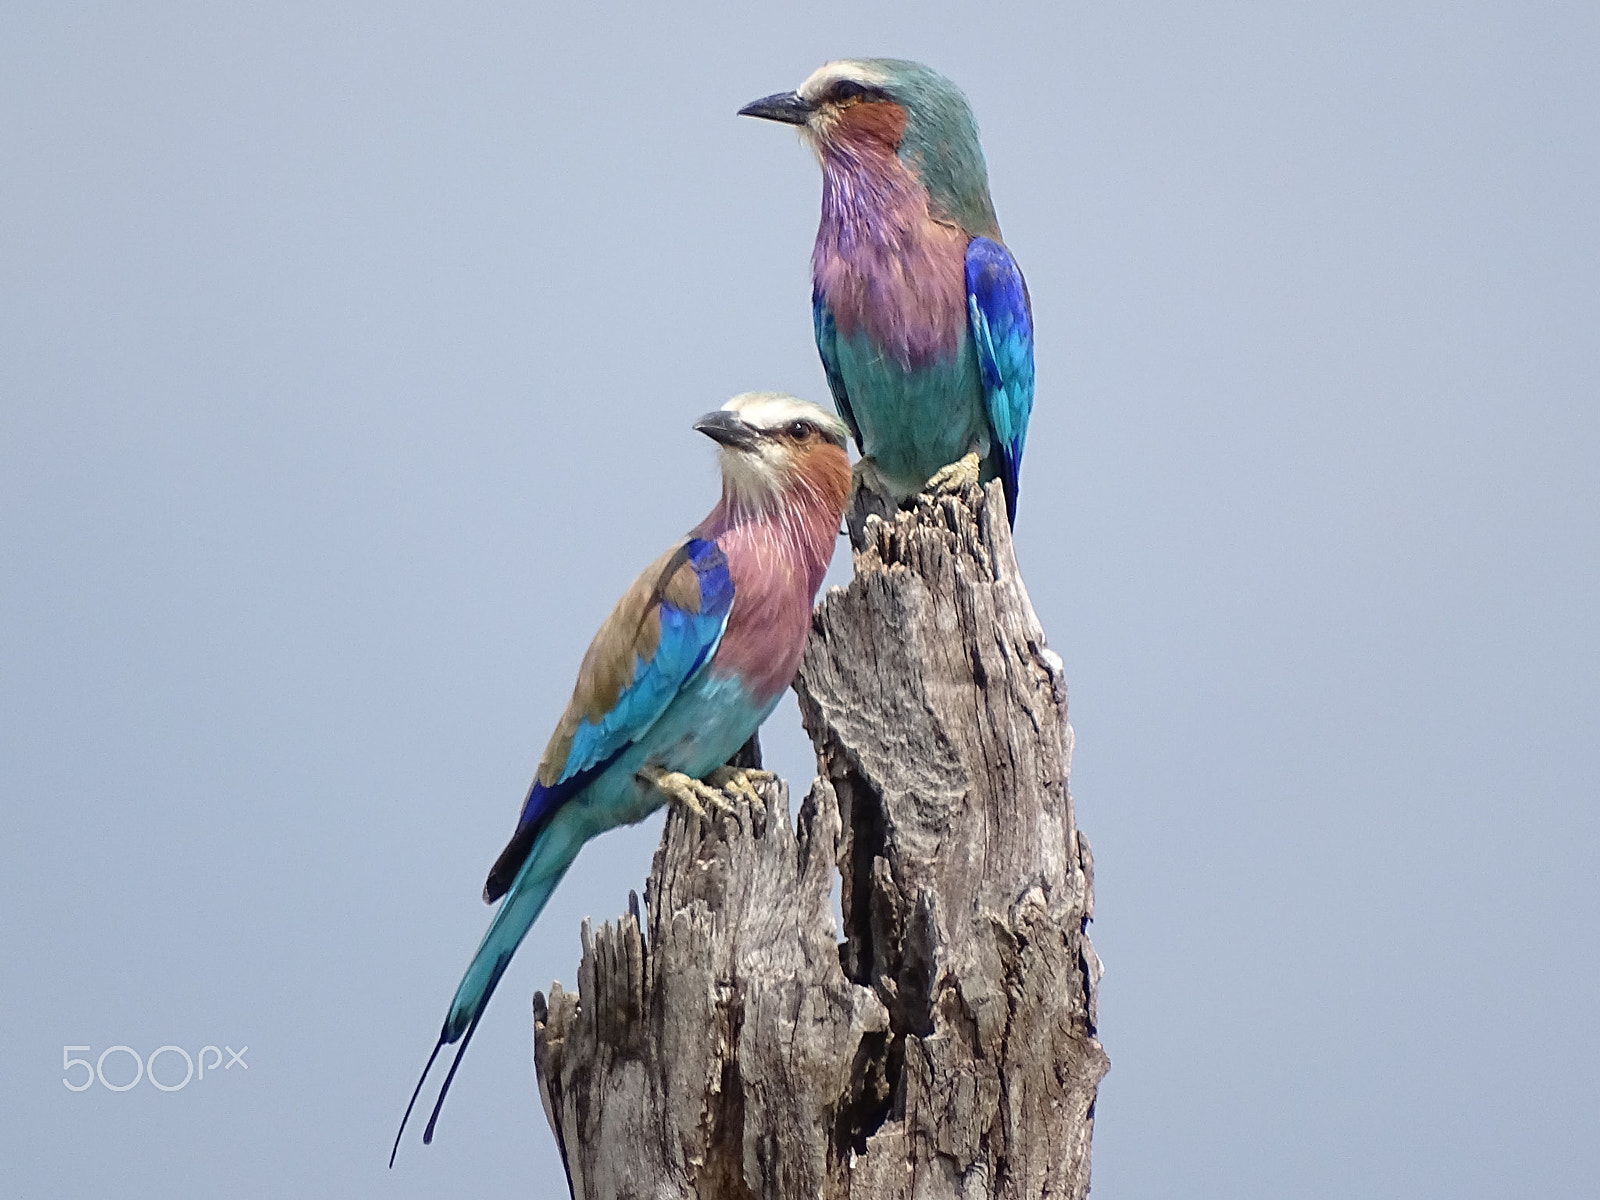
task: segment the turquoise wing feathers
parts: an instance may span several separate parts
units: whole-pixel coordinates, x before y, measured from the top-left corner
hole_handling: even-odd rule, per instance
[[[861,431],[852,411],[846,385],[840,368],[837,350],[837,332],[834,318],[820,289],[813,286],[812,309],[815,339],[824,368],[826,379],[837,410],[848,427],[860,453],[865,454]]]
[[[575,692],[526,798],[515,834],[492,869],[483,894],[490,903],[508,889],[540,830],[555,811],[605,769],[651,727],[681,689],[714,653],[727,623],[734,592],[725,557],[714,541],[691,538],[643,574],[609,617],[585,657]]]
[[[681,552],[694,569],[699,585],[699,611],[685,611],[663,598],[657,602],[655,614],[646,613],[643,619],[659,621],[659,640],[653,656],[636,655],[634,674],[610,709],[597,720],[581,719],[573,734],[571,748],[559,779],[563,783],[614,757],[654,723],[680,689],[714,651],[726,626],[733,594],[724,557],[714,542],[692,539],[684,544]]]
[[[985,237],[974,237],[966,248],[965,267],[970,332],[974,342],[999,476],[1003,482],[1010,519],[1015,521],[1021,461],[1034,394],[1034,360],[1031,309],[1025,282],[1012,256],[1001,244]]]

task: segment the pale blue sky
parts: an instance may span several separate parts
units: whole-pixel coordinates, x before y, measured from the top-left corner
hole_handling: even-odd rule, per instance
[[[771,387],[824,398],[806,307],[818,176],[794,137],[733,112],[844,53],[922,58],[962,83],[982,123],[1000,217],[1036,304],[1040,385],[1016,538],[1030,590],[1071,684],[1078,814],[1098,859],[1102,1035],[1113,1062],[1097,1111],[1096,1197],[1589,1197],[1600,1174],[1597,732],[1600,727],[1600,154],[1600,10],[1589,4],[1082,5],[829,4],[584,10],[490,5],[11,5],[0,12],[0,650],[0,1189],[7,1197],[564,1195],[529,1066],[531,991],[575,976],[580,918],[617,915],[646,874],[658,821],[589,849],[525,945],[472,1045],[432,1148],[408,1141],[392,1174],[383,1167],[397,1118],[488,913],[477,898],[592,630],[627,580],[711,503],[714,454],[688,423],[738,390]],[[248,1064],[173,1093],[64,1089],[61,1047],[249,1045]],[[769,723],[769,751],[800,789],[812,772],[791,701]]]

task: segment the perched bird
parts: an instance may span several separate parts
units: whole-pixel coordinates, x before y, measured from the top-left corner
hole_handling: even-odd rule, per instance
[[[701,779],[748,789],[751,772],[717,772],[759,728],[793,678],[809,630],[812,605],[832,555],[851,482],[844,424],[818,406],[778,393],[746,393],[699,419],[693,427],[718,443],[723,493],[709,516],[642,572],[605,620],[583,658],[574,692],[542,757],[514,833],[487,877],[485,902],[502,901],[461,982],[395,1139],[395,1150],[432,1065],[445,1045],[461,1042],[423,1136],[429,1143],[445,1096],[485,1006],[520,943],[585,842],[620,824],[638,822],[669,799],[696,809],[722,801]]]
[[[796,125],[821,162],[823,181],[820,224],[812,259],[814,332],[834,399],[863,456],[862,475],[898,502],[930,486],[936,489],[975,478],[1002,478],[1010,518],[1015,521],[1019,468],[1035,389],[1031,307],[1022,274],[1000,238],[975,121],[966,99],[953,83],[922,64],[891,58],[832,61],[815,71],[798,89],[747,103],[740,114]]]

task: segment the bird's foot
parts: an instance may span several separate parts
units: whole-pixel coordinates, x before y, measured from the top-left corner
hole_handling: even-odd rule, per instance
[[[881,474],[874,459],[869,455],[858,460],[852,467],[851,497],[847,510],[852,512],[875,513],[881,516],[892,515],[896,506],[895,491]]]
[[[778,778],[774,772],[756,768],[741,768],[719,767],[706,777],[706,782],[723,791],[731,792],[744,798],[756,806],[764,806],[764,802],[757,789],[757,784],[770,784]]]
[[[853,465],[851,470],[852,488],[881,492],[886,491],[873,456],[862,456]]]
[[[677,771],[667,771],[654,767],[646,767],[638,773],[639,777],[662,793],[668,801],[687,809],[698,818],[705,819],[711,815],[731,813],[731,807],[720,789]]]
[[[898,507],[898,496],[880,473],[873,458],[867,455],[856,462],[852,470],[852,488],[845,516],[845,530],[855,551],[861,551],[870,541],[867,535],[867,523],[873,517],[892,522]]]
[[[971,451],[960,459],[941,468],[928,481],[922,490],[931,495],[955,494],[979,483],[981,474],[981,460],[976,451]]]

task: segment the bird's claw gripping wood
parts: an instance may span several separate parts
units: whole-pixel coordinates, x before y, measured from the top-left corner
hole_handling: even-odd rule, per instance
[[[864,456],[856,461],[852,467],[852,491],[863,490],[887,496],[891,494],[890,489],[877,470],[874,460],[869,456]]]
[[[959,460],[943,467],[930,478],[923,491],[932,495],[956,494],[980,482],[981,463],[977,451],[971,451]]]
[[[687,809],[698,818],[704,820],[715,814],[720,815],[730,813],[732,809],[721,789],[679,772],[647,767],[639,772],[639,777],[661,792],[668,801]]]
[[[894,490],[878,470],[875,462],[870,455],[857,460],[852,470],[852,481],[844,531],[858,550],[864,543],[865,520],[875,515],[886,520],[891,519],[900,506]]]
[[[706,782],[724,792],[731,792],[744,798],[752,804],[759,807],[765,804],[757,789],[757,784],[771,784],[777,780],[776,774],[762,769],[721,767],[715,770],[706,777]]]

